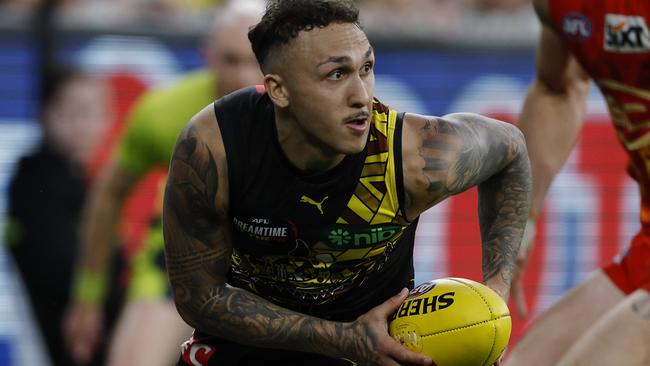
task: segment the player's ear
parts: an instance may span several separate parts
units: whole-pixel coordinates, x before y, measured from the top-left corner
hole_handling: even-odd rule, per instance
[[[276,74],[268,74],[264,76],[264,82],[265,88],[267,92],[274,104],[281,108],[286,108],[289,104],[289,95],[287,90],[284,84],[284,81],[280,75]]]

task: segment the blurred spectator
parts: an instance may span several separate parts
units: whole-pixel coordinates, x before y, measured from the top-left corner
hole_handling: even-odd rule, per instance
[[[409,34],[429,34],[433,31],[443,32],[458,23],[459,19],[471,4],[471,0],[360,0],[362,23],[370,32],[381,35],[395,34],[396,31],[400,37]]]
[[[248,28],[257,22],[263,11],[263,1],[234,0],[220,11],[201,51],[205,58],[207,68],[191,73],[167,88],[152,91],[141,98],[130,114],[125,133],[119,144],[116,156],[105,168],[89,203],[84,225],[84,246],[79,264],[77,283],[98,283],[97,288],[103,288],[110,249],[116,234],[121,209],[127,197],[140,179],[153,169],[167,168],[178,132],[192,116],[217,98],[240,88],[262,82],[262,75],[247,38]],[[131,259],[128,297],[115,333],[112,338],[108,365],[165,365],[177,359],[182,341],[190,337],[192,331],[179,316],[171,299],[164,267],[164,256],[159,211],[144,245]],[[84,361],[91,355],[101,332],[98,322],[102,294],[96,293],[90,298],[80,293],[70,308],[66,336],[69,346],[78,361]]]
[[[405,40],[443,43],[451,46],[490,47],[519,46],[533,44],[538,31],[537,24],[530,0],[360,0],[362,23],[372,38],[401,42]]]
[[[530,5],[532,1],[528,0],[474,0],[479,11],[500,11],[517,12]]]
[[[62,23],[67,25],[89,27],[121,27],[125,26],[132,29],[145,28],[151,28],[163,32],[168,32],[173,29],[178,30],[196,29],[205,25],[211,21],[211,13],[223,2],[219,0],[115,0],[111,1],[95,0],[73,2],[74,6],[66,6],[61,13]]]
[[[459,42],[463,44],[478,44],[490,46],[500,46],[514,38],[515,45],[533,45],[539,29],[534,17],[530,0],[358,0],[362,23],[372,38],[395,40],[435,41],[455,45]],[[224,0],[59,0],[61,20],[60,24],[71,27],[99,29],[109,31],[116,28],[133,31],[152,31],[162,33],[196,32],[210,22],[210,10],[217,8]],[[26,7],[44,0],[0,0],[0,4],[5,3]]]
[[[75,365],[64,350],[62,334],[62,321],[65,308],[68,302],[73,266],[76,255],[80,214],[84,203],[87,184],[84,173],[85,164],[105,126],[108,119],[106,90],[101,82],[70,68],[60,68],[47,75],[43,86],[42,107],[39,120],[42,133],[42,141],[35,152],[21,159],[17,171],[10,184],[9,215],[5,236],[29,296],[33,311],[47,346],[53,365]],[[102,365],[100,353],[93,364]]]
[[[65,0],[0,0],[0,20],[16,23],[13,18],[18,17],[24,22],[40,8],[49,7],[57,9],[50,15],[56,25],[62,27],[114,30],[118,27],[127,30],[153,29],[162,32],[169,32],[173,30],[188,31],[195,31],[211,22],[211,12],[222,4],[223,0]],[[5,24],[0,23],[0,27]]]
[[[22,10],[22,11],[34,9],[38,4],[41,0],[0,0],[0,6],[4,9]]]

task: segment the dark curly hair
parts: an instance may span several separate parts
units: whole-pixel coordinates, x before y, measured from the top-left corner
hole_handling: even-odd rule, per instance
[[[253,50],[260,66],[264,70],[267,57],[272,48],[285,44],[296,37],[300,31],[308,31],[316,27],[322,28],[334,23],[351,23],[358,24],[359,11],[353,0],[270,0],[267,4],[266,11],[260,22],[249,31],[248,36]]]

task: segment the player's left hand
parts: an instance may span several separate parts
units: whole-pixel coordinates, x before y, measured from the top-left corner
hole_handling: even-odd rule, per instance
[[[398,342],[388,334],[388,317],[401,305],[410,292],[405,288],[399,293],[362,315],[358,319],[351,323],[351,332],[348,332],[353,340],[359,342],[357,347],[353,347],[357,354],[342,354],[341,356],[347,359],[352,360],[360,365],[374,365],[378,366],[399,365],[418,365],[423,366],[432,364],[431,358],[409,349]],[[349,340],[345,343],[350,344]]]

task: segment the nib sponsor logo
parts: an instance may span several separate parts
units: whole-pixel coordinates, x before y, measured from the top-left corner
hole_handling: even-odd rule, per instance
[[[327,233],[327,238],[331,247],[342,249],[350,249],[371,247],[390,239],[401,230],[400,226],[393,225],[375,226],[366,226],[358,227],[346,225],[341,225],[332,229]]]
[[[605,18],[605,26],[604,49],[611,52],[632,53],[646,52],[650,50],[650,33],[644,18],[640,16],[629,16],[613,14],[607,14]]]
[[[328,237],[330,241],[330,243],[336,246],[343,246],[351,243],[352,241],[352,237],[348,231],[343,229],[338,228],[340,229],[335,229],[331,231]]]

